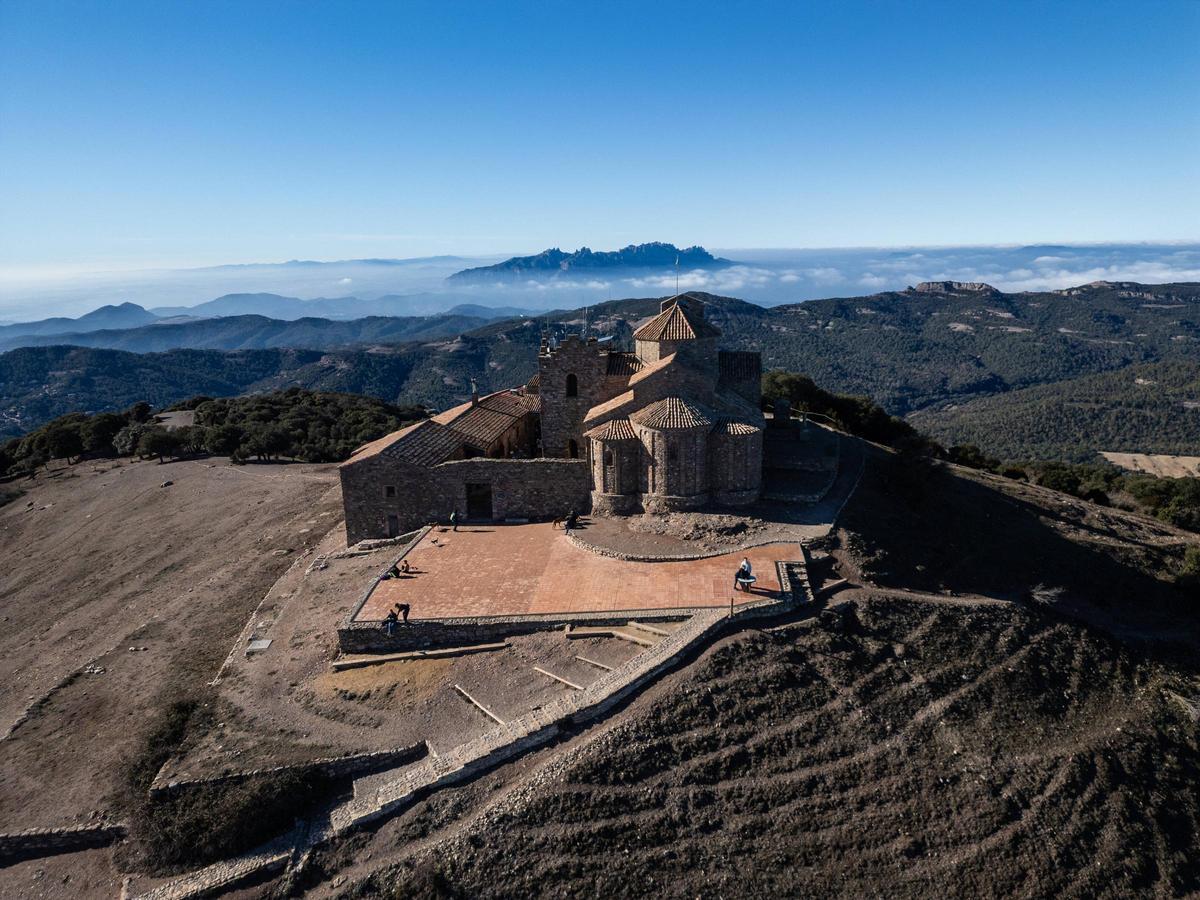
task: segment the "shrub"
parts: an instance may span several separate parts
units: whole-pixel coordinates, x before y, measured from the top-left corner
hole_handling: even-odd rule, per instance
[[[180,440],[175,434],[160,426],[149,426],[144,429],[137,443],[137,454],[142,457],[156,456],[161,464],[164,460],[164,456],[176,456],[180,449]]]

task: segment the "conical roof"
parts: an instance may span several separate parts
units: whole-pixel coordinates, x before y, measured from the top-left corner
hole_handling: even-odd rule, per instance
[[[636,436],[628,419],[623,417],[610,420],[586,432],[584,436],[604,441],[635,440]]]
[[[686,429],[711,426],[714,418],[703,407],[677,396],[672,396],[648,405],[630,415],[630,419],[642,427],[658,430]]]
[[[633,335],[636,340],[651,341],[664,341],[687,340],[720,336],[721,332],[717,328],[706,321],[701,313],[690,305],[676,301],[669,306],[648,322],[638,328]]]

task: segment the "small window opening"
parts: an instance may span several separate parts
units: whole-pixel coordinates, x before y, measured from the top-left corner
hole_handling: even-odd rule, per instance
[[[568,456],[572,459],[576,459],[579,457],[578,444],[573,438],[568,441]]]
[[[566,386],[565,395],[568,397],[574,397],[578,396],[578,385],[576,373],[568,373],[566,380]]]
[[[385,498],[394,498],[396,495],[396,487],[393,485],[386,485],[385,488]]]

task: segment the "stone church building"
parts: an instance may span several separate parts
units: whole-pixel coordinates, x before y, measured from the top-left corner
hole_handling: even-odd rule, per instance
[[[340,467],[348,542],[396,535],[433,520],[445,520],[453,510],[469,518],[495,520],[563,515],[572,508],[597,514],[649,512],[751,504],[762,491],[764,418],[760,408],[761,359],[758,353],[719,350],[720,331],[705,318],[703,302],[685,294],[662,301],[660,313],[634,331],[635,351],[614,351],[597,341],[572,335],[556,345],[542,340],[538,373],[523,387],[480,397],[363,446]]]

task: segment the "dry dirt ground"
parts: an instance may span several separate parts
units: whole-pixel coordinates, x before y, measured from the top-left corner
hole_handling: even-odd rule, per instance
[[[1150,454],[1107,452],[1100,452],[1106,459],[1113,464],[1131,471],[1169,478],[1200,477],[1200,456],[1182,456],[1162,454]]]
[[[942,466],[927,468],[871,450],[871,463],[814,575],[831,610],[808,622],[743,632],[720,642],[697,663],[659,682],[612,719],[550,751],[490,774],[475,784],[429,798],[379,830],[324,851],[304,888],[312,896],[913,896],[1182,896],[1200,891],[1200,738],[1196,598],[1171,583],[1173,568],[1195,537],[1147,518],[1097,507],[1042,489]]]
[[[5,551],[0,584],[0,733],[13,729],[0,743],[0,830],[67,825],[114,813],[114,796],[121,792],[124,766],[154,720],[178,693],[200,688],[211,679],[250,614],[270,586],[341,516],[336,471],[332,466],[294,465],[232,466],[222,459],[159,464],[152,462],[83,463],[38,479],[19,500],[0,509],[0,541]],[[0,869],[0,896],[81,896],[80,878],[98,888],[94,896],[112,895],[119,882],[105,850]]]
[[[1125,651],[1111,640],[1046,614],[1003,603],[913,601],[876,593],[847,604],[833,619],[738,635],[718,645],[695,666],[662,684],[590,739],[473,802],[483,810],[463,815],[471,802],[444,797],[355,849],[359,857],[414,846],[418,851],[356,883],[353,869],[340,889],[344,896],[658,896],[681,897],[782,896],[1179,896],[1200,886],[1195,780],[1200,774],[1196,724],[1168,691],[1181,689],[1180,674]]]
[[[373,831],[353,835],[320,849],[299,883],[258,885],[242,895],[371,896],[945,896],[1177,896],[1200,891],[1200,851],[1197,599],[1170,583],[1175,565],[1195,538],[1150,519],[1092,506],[1042,489],[945,467],[928,468],[870,450],[870,463],[813,572],[826,611],[732,633],[592,727],[457,788],[437,792]],[[265,699],[247,713],[292,742],[344,747],[360,727],[386,744],[403,739],[391,711],[440,722],[439,697],[455,663],[424,662],[332,677],[324,668],[329,650],[315,632],[321,600],[315,594],[289,611],[269,598],[255,617],[282,652],[253,659],[235,657],[220,688],[233,709],[240,689]],[[49,718],[24,757],[0,741],[4,791],[34,780],[33,752],[41,752],[67,784],[61,803],[78,803],[89,779],[111,782],[126,728],[153,705],[156,691],[126,675],[120,689],[143,696],[139,712],[117,719],[123,697],[109,697],[84,731],[63,717]],[[258,562],[262,577],[220,624],[221,641],[176,642],[150,680],[210,679],[244,623],[290,560],[270,555],[283,539],[273,536],[240,559],[239,580]],[[116,877],[109,851],[92,851],[0,869],[0,896],[112,896]],[[558,650],[548,634],[454,673],[499,703],[506,695],[501,677]],[[104,675],[59,690],[79,716],[93,716],[90,699]],[[246,522],[224,542],[241,547],[256,528],[282,533],[282,515]],[[150,656],[123,634],[105,672],[124,672],[116,661]],[[293,523],[318,539],[335,519],[297,514]],[[274,589],[296,600],[293,568]],[[88,733],[99,734],[102,760],[89,759]],[[331,502],[314,483],[313,510]],[[129,572],[149,566],[145,551]],[[201,648],[204,665],[187,661]],[[3,509],[1,527],[18,511]]]

